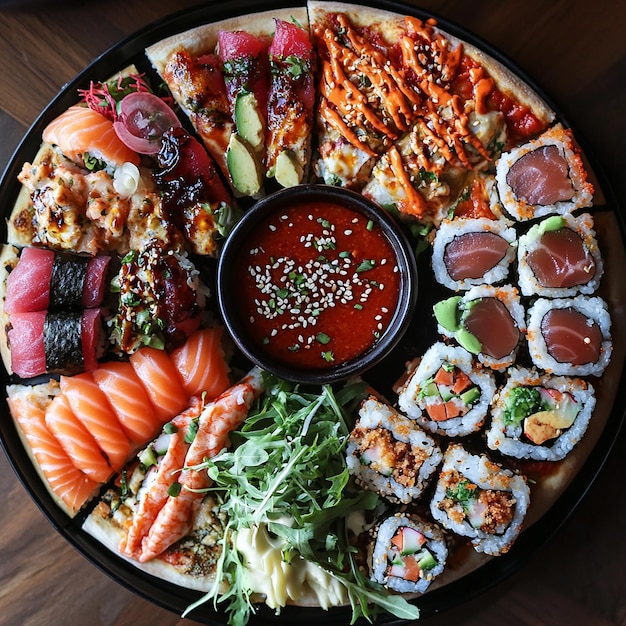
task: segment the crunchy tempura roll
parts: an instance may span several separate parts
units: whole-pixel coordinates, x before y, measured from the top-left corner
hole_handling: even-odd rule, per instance
[[[389,406],[370,396],[363,402],[359,412],[359,418],[350,436],[346,451],[346,460],[349,472],[354,475],[358,484],[381,495],[390,501],[407,504],[418,498],[429,482],[442,457],[439,447],[432,437],[419,428],[415,423]]]
[[[525,477],[490,461],[486,454],[474,455],[468,452],[459,444],[452,444],[447,448],[430,508],[433,518],[445,528],[470,539],[475,550],[494,556],[507,552],[519,535],[530,501],[530,492]]]

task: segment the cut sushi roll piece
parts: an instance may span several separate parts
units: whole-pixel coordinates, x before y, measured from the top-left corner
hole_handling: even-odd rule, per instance
[[[502,155],[496,163],[496,177],[499,195],[505,210],[516,221],[524,221],[555,214],[568,214],[578,209],[591,206],[594,188],[587,180],[587,175],[571,132],[560,124],[556,124],[538,137]]]
[[[593,228],[593,217],[589,214],[582,214],[576,218],[571,215],[553,216],[530,228],[528,232],[520,237],[518,247],[518,263],[519,283],[522,294],[527,296],[538,295],[546,297],[572,297],[580,293],[589,295],[597,290],[603,273],[603,262]]]
[[[375,536],[371,550],[371,579],[376,582],[400,593],[424,593],[435,578],[443,572],[448,554],[447,542],[444,534],[438,526],[428,522],[414,514],[398,513],[387,518],[377,525],[373,532]]]
[[[391,502],[410,503],[421,495],[440,462],[442,457],[439,447],[433,438],[422,430],[412,421],[389,406],[370,396],[362,403],[359,413],[359,418],[350,435],[346,451],[346,461],[349,472],[355,477],[358,484],[381,495]]]
[[[477,364],[471,354],[462,347],[447,346],[443,343],[436,343],[425,353],[417,367],[399,392],[398,403],[400,409],[423,428],[439,435],[462,436],[475,432],[481,428],[495,390],[494,375]]]
[[[559,375],[600,376],[609,363],[612,350],[612,342],[610,333],[611,321],[606,302],[600,297],[579,296],[575,298],[566,298],[552,300],[541,298],[534,303],[529,312],[527,333],[530,356],[534,364],[547,372]]]
[[[434,305],[434,314],[438,324],[438,331],[447,338],[456,340],[459,344],[471,353],[477,355],[480,362],[493,369],[503,369],[511,365],[515,360],[518,347],[526,329],[524,310],[521,304],[517,288],[507,285],[497,287],[487,285],[473,287],[462,296],[454,296]]]
[[[594,388],[583,379],[540,374],[535,371],[522,368],[510,368],[505,386],[499,391],[492,408],[492,421],[487,434],[487,443],[490,448],[508,456],[545,461],[557,461],[563,459],[581,439],[587,428],[596,402]]]
[[[468,452],[459,444],[450,444],[444,456],[444,461],[430,506],[432,517],[445,528],[459,535],[468,537],[476,551],[496,556],[508,551],[520,533],[530,501],[530,490],[524,477],[491,461],[485,454],[475,455]]]
[[[438,229],[433,242],[432,265],[436,281],[454,291],[466,290],[476,285],[501,283],[508,277],[509,266],[515,257],[515,243],[517,235],[514,229],[499,221],[487,218],[472,219],[459,218],[452,220],[444,220]]]

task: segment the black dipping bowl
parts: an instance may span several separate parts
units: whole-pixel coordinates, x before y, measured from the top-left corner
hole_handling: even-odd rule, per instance
[[[222,250],[217,269],[217,296],[224,323],[234,342],[246,357],[261,368],[283,379],[303,384],[317,385],[336,382],[360,375],[381,361],[398,343],[409,326],[417,298],[417,271],[414,253],[406,237],[394,219],[385,211],[359,194],[342,188],[323,185],[300,185],[278,191],[262,199],[246,212],[244,216],[229,235]],[[238,286],[234,277],[234,269],[242,251],[242,244],[262,220],[272,214],[304,202],[329,202],[338,204],[364,215],[378,225],[390,243],[395,253],[400,276],[399,297],[395,311],[387,328],[379,339],[370,348],[351,360],[319,369],[301,368],[278,360],[250,339],[248,326],[249,312],[239,310],[240,304],[237,295]]]

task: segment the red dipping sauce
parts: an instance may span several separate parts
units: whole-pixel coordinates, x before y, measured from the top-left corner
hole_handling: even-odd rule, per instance
[[[384,334],[394,315],[399,300],[400,276],[393,248],[380,226],[361,213],[330,201],[307,201],[277,211],[264,218],[244,240],[232,275],[237,289],[237,309],[252,341],[271,357],[293,367],[323,370],[351,360],[371,348]]]

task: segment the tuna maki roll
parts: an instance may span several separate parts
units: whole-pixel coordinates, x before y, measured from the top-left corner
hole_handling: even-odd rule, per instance
[[[443,532],[437,525],[427,522],[417,515],[398,513],[385,519],[372,531],[375,536],[371,549],[371,579],[376,582],[400,593],[424,593],[435,578],[443,572],[448,554],[447,542]]]
[[[487,443],[490,448],[508,456],[545,461],[557,461],[563,459],[581,439],[586,430],[595,406],[594,388],[582,379],[540,374],[535,371],[522,368],[510,368],[505,386],[500,391],[493,404],[491,425],[487,433]]]
[[[359,411],[359,418],[349,437],[346,453],[348,471],[356,478],[357,483],[365,488],[375,492],[392,502],[407,504],[418,498],[430,480],[442,458],[441,451],[433,438],[416,426],[414,422],[396,411],[390,406],[370,396],[363,402]]]
[[[480,362],[493,369],[503,369],[513,364],[521,340],[525,331],[524,310],[520,302],[518,290],[509,284],[500,287],[488,286],[475,286],[462,296],[454,296],[434,305],[434,312],[440,334],[448,338],[456,340],[459,344],[471,353],[477,355]]]
[[[581,294],[591,294],[598,288],[603,272],[603,264],[593,228],[593,217],[587,213],[576,217],[569,215],[550,217],[535,225],[519,239],[518,256],[519,283],[522,294],[528,296],[538,295],[546,297],[571,297]]]
[[[612,349],[612,343],[610,333],[611,321],[606,303],[599,297],[579,296],[575,298],[567,298],[551,300],[540,298],[531,307],[528,320],[528,343],[531,358],[534,364],[547,372],[559,375],[600,376],[609,362]]]
[[[438,229],[433,243],[432,265],[436,281],[454,291],[470,289],[474,285],[502,283],[508,276],[510,264],[516,255],[514,245],[517,236],[515,230],[502,222],[488,218],[470,219],[457,218],[453,220],[445,220]]]
[[[538,137],[502,155],[496,163],[496,177],[499,195],[505,210],[516,221],[524,221],[556,214],[566,214],[592,205],[593,187],[588,181],[579,151],[575,145],[571,131],[558,123]]]
[[[524,477],[491,461],[485,454],[475,455],[468,452],[460,444],[452,444],[447,448],[430,508],[432,516],[445,528],[459,535],[468,537],[476,551],[495,556],[508,551],[520,533],[530,500],[530,490]]]
[[[455,436],[465,436],[480,429],[486,416],[489,405],[495,391],[493,374],[479,365],[468,351],[461,347],[448,346],[441,342],[433,345],[424,355],[399,392],[398,404],[401,410],[425,429],[440,435]]]

